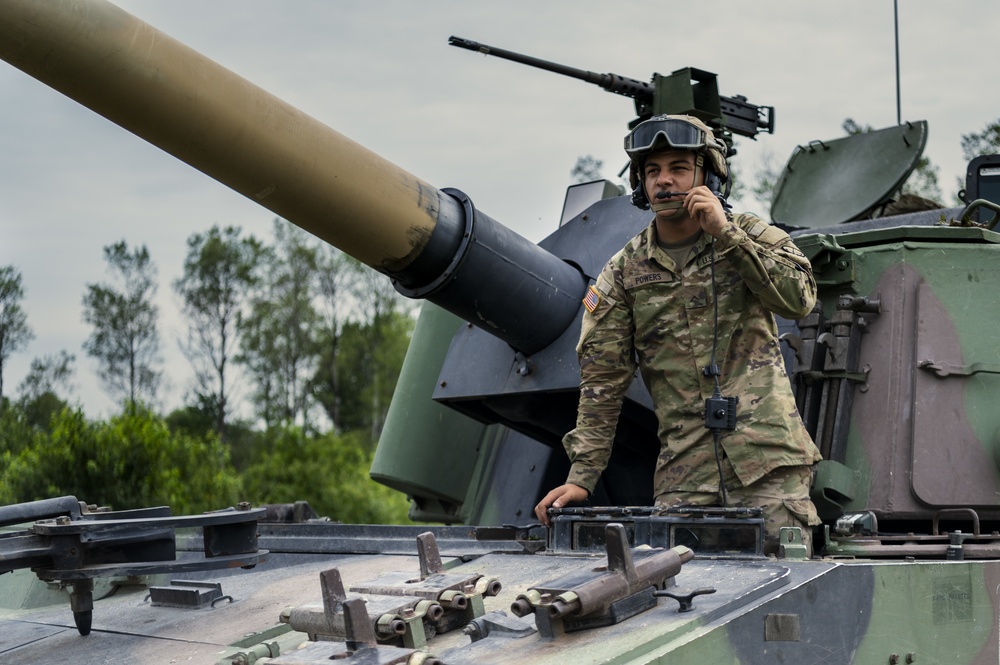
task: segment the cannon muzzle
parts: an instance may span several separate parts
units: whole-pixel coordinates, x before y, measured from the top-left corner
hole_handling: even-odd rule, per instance
[[[573,322],[586,286],[579,271],[476,210],[468,197],[454,190],[439,190],[105,0],[5,0],[0,6],[0,58],[393,279],[400,293],[427,299],[498,336],[519,351],[532,354],[550,344]]]

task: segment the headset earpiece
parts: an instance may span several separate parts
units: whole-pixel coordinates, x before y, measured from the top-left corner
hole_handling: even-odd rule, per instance
[[[722,196],[722,181],[720,177],[710,169],[706,169],[705,184],[714,195],[718,196]]]
[[[650,203],[644,190],[644,186],[642,182],[638,182],[640,183],[633,189],[631,197],[631,204],[642,210],[650,210]]]

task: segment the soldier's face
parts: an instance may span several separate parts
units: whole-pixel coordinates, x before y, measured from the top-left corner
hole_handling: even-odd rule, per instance
[[[645,160],[643,175],[646,192],[651,203],[676,201],[680,201],[683,197],[674,197],[658,199],[656,194],[670,192],[685,193],[694,186],[696,158],[694,151],[667,150],[651,153]],[[672,218],[686,215],[686,208],[681,207],[671,210],[657,211],[657,217]]]

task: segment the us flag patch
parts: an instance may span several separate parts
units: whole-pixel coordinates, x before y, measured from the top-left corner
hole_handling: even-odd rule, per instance
[[[590,313],[593,313],[599,305],[601,298],[600,294],[594,285],[590,285],[587,294],[583,300],[583,304]]]

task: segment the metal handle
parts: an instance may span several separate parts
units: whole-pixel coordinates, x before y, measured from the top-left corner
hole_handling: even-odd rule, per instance
[[[993,212],[993,216],[986,224],[986,228],[993,230],[1000,221],[1000,205],[985,199],[977,199],[969,203],[960,217],[961,222],[967,222],[971,221],[971,213],[981,207],[987,208]]]

